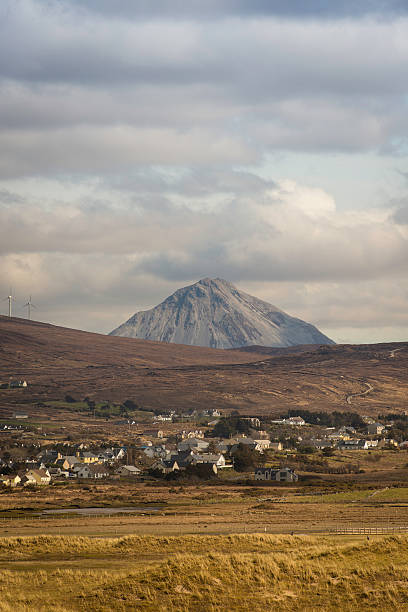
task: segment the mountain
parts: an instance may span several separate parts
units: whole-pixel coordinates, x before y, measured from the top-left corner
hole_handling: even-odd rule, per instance
[[[334,344],[334,342],[312,325],[290,316],[271,304],[238,290],[234,285],[222,279],[212,279],[206,278],[192,285],[179,289],[160,304],[150,310],[136,313],[127,321],[112,331],[110,335],[144,339],[172,343],[228,349],[253,345],[276,347],[284,347],[307,344]]]

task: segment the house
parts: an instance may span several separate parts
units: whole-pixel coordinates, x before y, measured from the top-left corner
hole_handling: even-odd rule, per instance
[[[51,464],[55,463],[55,461],[62,458],[62,456],[60,452],[50,449],[46,449],[45,451],[41,451],[37,456],[37,457],[42,463],[47,464]]]
[[[378,441],[378,448],[391,447],[397,447],[399,446],[397,441],[393,439],[391,439],[386,438]]]
[[[182,440],[195,438],[196,439],[203,439],[204,437],[204,432],[201,430],[189,431],[183,430],[181,434],[181,438]]]
[[[385,429],[385,426],[380,423],[376,422],[377,423],[368,424],[367,429],[367,433],[371,435],[378,435],[382,434]]]
[[[221,414],[219,410],[217,409],[206,409],[202,414],[203,417],[221,417]]]
[[[151,467],[151,469],[156,470],[158,470],[165,474],[175,471],[180,469],[178,462],[174,459],[170,459],[172,460],[161,460],[154,463]]]
[[[375,447],[379,445],[377,440],[353,439],[351,440],[341,440],[338,444],[338,449],[343,450],[367,450]]]
[[[164,433],[162,430],[148,429],[143,432],[143,436],[147,437],[156,438],[164,438]]]
[[[230,449],[230,453],[234,453],[238,448],[241,443],[248,446],[253,450],[259,451],[261,454],[266,449],[270,448],[270,440],[256,440],[249,438],[244,437],[237,439],[235,445],[234,443]]]
[[[62,458],[57,460],[55,463],[58,467],[63,467],[63,469],[71,469],[76,465],[81,464],[81,462],[77,456],[63,456]]]
[[[294,416],[292,417],[287,418],[289,419],[285,419],[286,424],[297,426],[302,426],[306,424],[305,420],[302,417],[298,416]]]
[[[0,475],[0,483],[1,483],[5,486],[12,487],[16,487],[21,481],[21,477],[17,474],[9,474],[5,475]]]
[[[139,476],[142,472],[140,469],[134,466],[130,465],[121,465],[115,472],[115,473],[125,477],[135,477]]]
[[[20,412],[16,412],[13,414],[13,418],[18,419],[26,419],[28,418],[28,414],[26,413]]]
[[[203,440],[198,438],[188,438],[178,443],[177,448],[180,451],[192,450],[203,451],[208,450],[209,442]]]
[[[42,485],[49,485],[51,480],[50,472],[46,469],[31,469],[26,471],[21,480],[21,481],[24,486],[31,485],[41,486]]]
[[[271,468],[259,467],[255,469],[255,480],[264,480],[284,482],[294,482],[298,481],[298,476],[292,469],[288,468],[282,468],[278,470]]]
[[[195,454],[191,455],[190,464],[195,465],[201,463],[213,464],[217,466],[217,468],[223,468],[226,464],[225,457],[221,454],[201,453],[203,454]]]
[[[269,448],[271,450],[279,451],[283,450],[283,446],[282,442],[278,441],[280,442],[271,442]]]
[[[106,467],[100,464],[96,464],[92,463],[93,464],[87,464],[83,465],[78,469],[76,470],[78,478],[91,479],[97,479],[109,477],[109,472]]]
[[[77,453],[77,458],[83,463],[88,464],[97,463],[99,460],[98,455],[88,451],[80,451],[78,452]]]
[[[21,380],[17,381],[10,381],[9,386],[9,388],[24,388],[28,386],[26,381],[24,380]]]
[[[243,421],[247,421],[251,427],[260,429],[259,428],[261,427],[261,422],[259,418],[255,417],[240,417],[240,420]]]
[[[256,445],[255,449],[261,452],[262,452],[265,450],[270,448],[271,444],[270,440],[268,439],[258,439],[253,439],[253,440],[256,444]]]
[[[312,439],[305,441],[308,444],[314,448],[321,450],[332,447],[332,440],[327,438],[319,439],[312,438]]]

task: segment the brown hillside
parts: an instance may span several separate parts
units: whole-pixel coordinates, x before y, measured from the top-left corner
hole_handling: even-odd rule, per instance
[[[277,414],[290,408],[305,408],[313,410],[351,410],[376,416],[381,411],[408,410],[408,343],[368,345],[346,345],[296,348],[291,351],[272,351],[273,356],[250,351],[219,350],[100,335],[19,319],[0,318],[0,381],[7,382],[9,377],[24,378],[30,383],[28,389],[0,390],[0,407],[4,412],[41,401],[62,399],[67,392],[79,398],[88,396],[101,400],[122,401],[132,399],[147,408],[171,408],[180,409],[214,407],[231,410],[238,409],[248,414]]]

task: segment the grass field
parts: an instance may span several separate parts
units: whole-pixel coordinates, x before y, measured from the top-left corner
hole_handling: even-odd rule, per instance
[[[116,538],[61,537],[0,538],[0,610],[5,612],[90,610],[97,612],[116,610],[180,611],[262,610],[303,611],[308,610],[372,610],[377,607],[386,610],[406,609],[408,602],[408,537],[342,538],[325,537],[254,535],[231,535],[227,536],[189,536],[173,537],[133,536]]]

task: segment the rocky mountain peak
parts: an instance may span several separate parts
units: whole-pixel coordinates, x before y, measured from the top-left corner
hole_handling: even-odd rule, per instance
[[[284,347],[302,344],[334,344],[331,340],[312,325],[286,314],[275,306],[243,292],[227,281],[220,278],[204,278],[196,283],[178,290],[157,306],[147,311],[138,312],[127,321],[111,332],[111,335],[140,338],[151,340],[217,348],[234,348],[253,345],[277,347]]]

